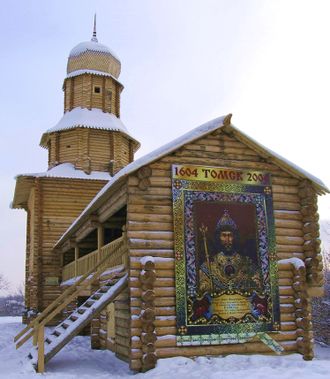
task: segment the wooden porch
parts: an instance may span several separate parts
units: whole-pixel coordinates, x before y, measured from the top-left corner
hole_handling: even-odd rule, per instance
[[[84,256],[79,258],[79,249],[78,245],[75,249],[75,260],[63,266],[62,273],[62,284],[71,279],[83,276],[88,272],[94,267],[98,265],[99,262],[104,261],[104,265],[99,268],[103,269],[110,268],[123,264],[125,267],[128,257],[127,252],[127,248],[123,249],[117,248],[121,245],[126,245],[126,241],[124,241],[125,235],[91,252]],[[104,260],[107,256],[111,256],[108,260]]]

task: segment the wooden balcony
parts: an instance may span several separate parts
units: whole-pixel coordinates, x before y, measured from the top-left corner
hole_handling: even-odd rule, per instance
[[[83,275],[89,271],[105,258],[107,256],[111,256],[106,262],[104,268],[109,268],[117,266],[121,264],[125,264],[127,257],[127,249],[126,242],[123,236],[104,246],[99,250],[96,250],[64,266],[62,272],[62,282],[66,281],[73,278]]]

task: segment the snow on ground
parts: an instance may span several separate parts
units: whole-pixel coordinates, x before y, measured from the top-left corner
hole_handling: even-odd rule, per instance
[[[16,351],[13,341],[13,336],[23,328],[19,317],[0,317],[0,379],[36,379],[40,378],[53,379],[90,379],[114,379],[118,378],[143,379],[166,379],[170,378],[181,379],[185,378],[194,379],[206,378],[211,379],[276,379],[291,379],[295,378],[304,379],[325,379],[330,377],[330,347],[316,346],[316,357],[313,361],[305,362],[300,355],[296,354],[282,357],[277,356],[245,355],[233,355],[215,358],[199,357],[194,360],[181,357],[159,360],[156,368],[144,374],[134,374],[128,369],[127,364],[119,360],[109,351],[90,350],[90,341],[88,337],[77,337],[60,352],[49,362],[43,375],[35,373],[27,356],[31,345],[22,347]]]

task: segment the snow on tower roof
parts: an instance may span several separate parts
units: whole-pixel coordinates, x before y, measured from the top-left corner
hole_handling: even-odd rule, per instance
[[[47,138],[48,134],[59,131],[67,130],[79,127],[86,128],[101,129],[106,130],[119,131],[125,134],[129,137],[139,146],[139,143],[132,137],[131,137],[122,121],[113,114],[105,112],[104,113],[101,109],[95,108],[90,109],[78,107],[66,112],[58,123],[54,127],[47,130],[43,135],[40,142],[40,145],[46,147],[47,145]]]
[[[111,177],[109,173],[100,171],[93,171],[92,170],[90,174],[86,174],[83,170],[76,169],[72,163],[62,163],[44,172],[36,173],[19,174],[14,178],[16,179],[22,176],[39,177],[67,178],[74,179],[79,179],[100,180],[109,180]]]
[[[105,45],[102,44],[98,42],[96,28],[96,14],[94,15],[93,30],[92,37],[90,41],[86,41],[82,42],[77,45],[70,51],[69,58],[79,56],[79,55],[89,51],[101,53],[109,54],[113,57],[119,61],[120,61],[118,57]]]
[[[49,133],[65,129],[69,129],[80,126],[81,127],[93,128],[120,131],[128,133],[127,129],[120,119],[113,114],[105,112],[104,113],[101,109],[95,108],[90,109],[78,107],[66,112],[58,123],[54,127],[47,130],[48,134]]]
[[[68,73],[65,79],[85,74],[97,75],[102,76],[110,77],[123,86],[122,83],[120,83],[116,77],[109,73],[103,71],[87,69],[81,69],[73,71],[69,73]]]
[[[194,129],[174,140],[166,144],[144,156],[132,162],[119,171],[116,175],[112,177],[109,181],[92,200],[78,217],[57,242],[55,246],[61,245],[68,237],[72,235],[87,218],[89,214],[93,212],[107,199],[107,195],[115,185],[115,184],[140,168],[157,160],[171,153],[185,145],[203,137],[208,134],[213,132],[218,129],[231,133],[240,141],[263,156],[267,157],[269,161],[298,178],[303,179],[309,179],[313,184],[318,192],[323,194],[330,192],[322,181],[269,149],[260,144],[235,127],[231,123],[231,114],[220,117],[210,121]]]
[[[75,46],[70,52],[69,57],[76,57],[84,53],[89,51],[101,53],[109,54],[113,57],[119,61],[121,60],[116,55],[113,51],[111,51],[106,45],[93,41],[84,41]]]

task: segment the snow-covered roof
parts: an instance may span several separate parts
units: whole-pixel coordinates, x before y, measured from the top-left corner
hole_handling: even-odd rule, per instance
[[[83,53],[90,51],[101,53],[109,54],[113,57],[119,61],[120,61],[118,57],[118,56],[105,45],[97,42],[95,41],[84,41],[75,46],[70,52],[69,57],[76,57],[82,54]]]
[[[36,173],[19,174],[14,178],[16,179],[23,176],[26,177],[44,177],[63,178],[78,179],[101,180],[109,180],[111,177],[109,173],[105,172],[97,171],[93,171],[89,174],[87,174],[83,171],[75,168],[73,164],[69,163],[62,163],[44,172]]]
[[[73,164],[69,163],[62,163],[44,172],[34,173],[30,173],[20,174],[15,177],[16,181],[16,185],[13,200],[10,205],[10,208],[24,208],[28,199],[30,192],[34,182],[34,178],[61,178],[72,179],[95,180],[101,180],[108,181],[111,177],[109,173],[97,171],[93,171],[89,174],[87,174],[83,171],[75,168]]]
[[[57,124],[53,127],[47,130],[47,133],[51,133],[57,131],[79,127],[102,129],[118,131],[121,131],[127,134],[128,133],[127,129],[120,119],[111,113],[103,112],[101,109],[95,108],[90,109],[78,107],[66,112]]]
[[[216,118],[194,129],[174,140],[170,142],[129,164],[122,169],[114,176],[108,182],[99,192],[87,206],[80,215],[62,236],[56,245],[61,244],[66,238],[77,230],[79,226],[88,216],[91,212],[95,211],[100,204],[106,199],[107,194],[116,183],[136,171],[140,168],[157,160],[173,152],[186,144],[194,141],[220,128],[224,128],[228,132],[232,132],[236,138],[244,139],[244,143],[261,154],[266,155],[270,159],[274,158],[274,164],[296,176],[302,178],[306,178],[312,181],[312,182],[321,193],[330,192],[329,190],[321,180],[310,174],[269,149],[260,144],[242,132],[237,128],[230,124],[231,115]]]
[[[104,112],[100,109],[96,108],[89,109],[85,108],[77,107],[69,111],[67,111],[60,120],[55,126],[47,130],[42,136],[40,143],[40,145],[46,147],[47,145],[47,138],[48,134],[59,131],[72,129],[77,127],[99,129],[117,131],[123,132],[125,134],[138,146],[141,144],[137,141],[129,134],[127,129],[121,120],[111,113]]]
[[[78,70],[73,71],[69,73],[68,73],[65,79],[66,79],[84,74],[89,74],[103,76],[110,77],[122,85],[118,80],[118,79],[109,73],[107,72],[95,70],[87,69],[80,69]]]

